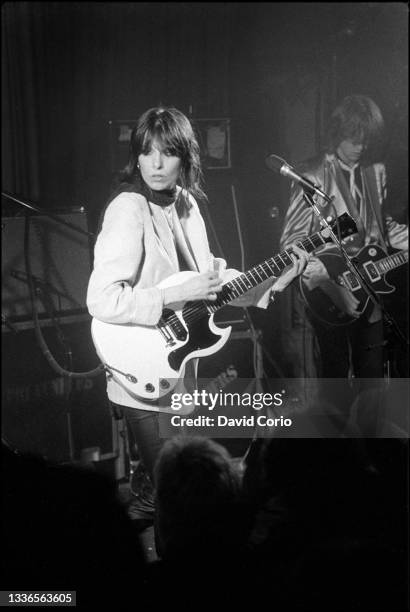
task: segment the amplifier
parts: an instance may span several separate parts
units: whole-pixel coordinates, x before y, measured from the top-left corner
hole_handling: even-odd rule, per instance
[[[226,345],[215,354],[200,359],[198,366],[198,384],[200,389],[206,389],[215,394],[222,389],[225,395],[251,393],[259,391],[263,375],[262,339],[260,330],[248,330],[233,331]],[[214,440],[226,447],[233,457],[243,457],[248,450],[253,438],[254,431],[249,432],[249,437],[235,437],[235,429],[227,438],[218,437]],[[235,404],[224,403],[223,413],[228,416],[237,416],[237,408]]]
[[[82,448],[99,447],[103,455],[111,452],[113,445],[112,418],[105,391],[106,383],[103,373],[98,377],[69,379],[59,375],[52,369],[37,343],[33,329],[21,329],[16,333],[2,333],[2,436],[9,446],[20,452],[37,454],[55,462],[66,462],[72,459],[80,459]],[[63,366],[67,366],[65,353],[68,345],[72,353],[72,369],[77,372],[90,371],[99,364],[92,341],[89,321],[67,323],[59,332],[52,326],[45,326],[42,333],[53,356]],[[61,341],[61,332],[64,336],[64,347]]]
[[[86,295],[88,282],[91,271],[91,245],[89,236],[76,230],[88,231],[86,214],[83,207],[66,212],[53,211],[53,215],[71,226],[65,225],[45,215],[30,214],[30,226],[28,255],[37,299],[36,304],[40,318],[51,317],[56,314],[79,313],[86,311]],[[24,250],[25,216],[17,217],[2,217],[2,323],[27,321],[32,318],[30,295]]]

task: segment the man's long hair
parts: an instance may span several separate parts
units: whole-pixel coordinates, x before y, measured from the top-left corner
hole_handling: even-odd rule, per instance
[[[335,152],[340,143],[344,140],[350,139],[362,142],[366,145],[365,157],[370,162],[378,161],[383,143],[384,127],[384,122],[381,111],[374,101],[368,97],[363,95],[351,95],[344,98],[332,113],[327,130],[326,141],[326,148],[328,152]]]

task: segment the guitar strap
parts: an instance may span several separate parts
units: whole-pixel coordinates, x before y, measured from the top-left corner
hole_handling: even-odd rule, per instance
[[[336,180],[346,204],[349,213],[355,219],[358,231],[358,238],[361,243],[365,244],[367,236],[372,241],[378,241],[386,251],[387,246],[385,241],[381,211],[379,203],[380,199],[376,181],[374,166],[369,166],[361,171],[363,190],[362,196],[360,200],[360,211],[352,194],[343,173],[338,159],[334,166]]]
[[[381,214],[380,197],[377,184],[374,166],[370,166],[365,168],[362,174],[364,183],[364,190],[366,194],[366,198],[373,213],[373,216],[376,220],[380,243],[386,252],[388,248],[385,238],[386,233],[384,227],[383,219]]]
[[[358,239],[359,243],[364,244],[366,232],[365,226],[356,203],[352,195],[348,184],[341,168],[339,161],[335,160],[333,167],[334,169],[336,185],[338,184],[341,195],[345,202],[348,211],[355,221],[357,226]]]

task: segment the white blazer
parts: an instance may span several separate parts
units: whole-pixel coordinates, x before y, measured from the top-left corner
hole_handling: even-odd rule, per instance
[[[146,200],[142,194],[123,192],[108,205],[94,249],[94,266],[89,282],[87,296],[87,306],[91,316],[107,323],[153,325],[158,324],[163,308],[162,295],[157,286],[162,280],[179,271],[176,242],[190,269],[201,273],[211,270],[218,270],[224,283],[241,274],[238,270],[227,269],[225,260],[213,256],[210,251],[205,224],[195,200],[190,197],[190,207],[184,205],[170,208],[173,231],[162,207]],[[255,305],[265,309],[269,302],[269,293],[274,279],[268,279],[242,297],[232,302],[232,305],[242,306]],[[110,400],[121,405],[150,410],[159,410],[155,406],[138,402],[108,376],[107,391]]]

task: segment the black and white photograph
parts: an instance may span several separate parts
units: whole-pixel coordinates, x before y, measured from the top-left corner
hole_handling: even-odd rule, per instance
[[[410,424],[408,234],[408,4],[403,2],[95,2],[11,1],[2,3],[2,408],[0,606],[71,607],[86,609],[156,609],[165,606],[217,609],[269,606],[280,611],[339,611],[409,610],[409,438]]]

